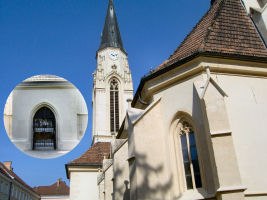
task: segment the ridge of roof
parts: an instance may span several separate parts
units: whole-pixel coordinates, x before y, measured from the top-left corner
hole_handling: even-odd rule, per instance
[[[70,188],[69,187],[65,182],[60,179],[54,183],[48,186],[38,186],[33,188],[35,192],[39,194],[40,195],[69,195]]]

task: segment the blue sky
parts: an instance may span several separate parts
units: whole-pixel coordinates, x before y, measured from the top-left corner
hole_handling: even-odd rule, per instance
[[[92,82],[92,74],[96,67],[95,55],[100,43],[100,37],[105,18],[108,0],[0,0],[0,78],[1,82],[0,87],[1,92],[0,103],[2,114],[8,96],[15,86],[23,80],[31,76],[39,74],[52,74],[63,77],[73,83],[82,93],[86,101],[89,112],[88,128],[82,141],[73,151],[59,158],[44,160],[30,157],[19,151],[9,140],[5,131],[3,121],[0,125],[0,162],[12,160],[14,171],[31,186],[50,185],[60,177],[67,182],[64,165],[79,156],[88,149],[91,143],[91,133],[92,109],[91,104]],[[117,15],[124,46],[128,54],[135,90],[138,86],[140,79],[151,69],[160,64],[169,57],[184,38],[209,8],[210,0],[114,0]]]

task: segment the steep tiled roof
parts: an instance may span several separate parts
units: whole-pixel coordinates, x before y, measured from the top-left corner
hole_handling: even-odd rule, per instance
[[[73,165],[71,164],[78,165],[101,165],[104,158],[104,157],[108,157],[110,153],[110,143],[108,142],[100,142],[96,143],[90,148],[80,157],[70,162],[68,165]]]
[[[53,195],[58,195],[62,196],[69,195],[69,188],[67,184],[63,181],[59,179],[58,181],[53,184],[49,186],[40,186],[32,188],[40,195],[44,195],[46,196]]]
[[[169,58],[153,70],[147,75],[142,78],[135,95],[132,104],[133,107],[140,98],[144,86],[146,82],[158,76],[199,56],[219,57],[233,59],[246,60],[260,62],[267,62],[267,49],[262,39],[253,22],[246,12],[246,11],[240,0],[213,0],[214,2],[209,10],[187,36],[181,44]]]
[[[240,0],[215,0],[209,11],[204,16],[185,39],[182,43],[169,58],[169,59],[156,69],[156,71],[194,54],[203,52],[210,53],[233,55],[267,57],[267,50],[261,38],[252,21],[246,12]]]
[[[14,170],[9,170],[4,164],[0,162],[0,173],[7,177],[8,178],[10,178],[15,180],[28,189],[33,192],[36,193],[33,189],[32,187],[31,187],[22,180],[17,174],[12,171]]]

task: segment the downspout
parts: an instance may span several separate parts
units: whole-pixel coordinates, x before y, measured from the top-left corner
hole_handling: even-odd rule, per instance
[[[9,195],[8,200],[11,200],[11,196],[13,185],[13,181],[11,181],[10,184],[9,191]],[[12,178],[12,180],[13,180],[13,179]]]

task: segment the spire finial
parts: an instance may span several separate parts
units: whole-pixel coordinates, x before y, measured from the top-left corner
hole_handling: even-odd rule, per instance
[[[101,43],[99,49],[100,50],[109,47],[113,47],[121,49],[124,53],[126,51],[124,50],[121,37],[118,24],[116,15],[113,3],[113,0],[109,0],[109,3],[106,16],[105,22],[101,37]]]

